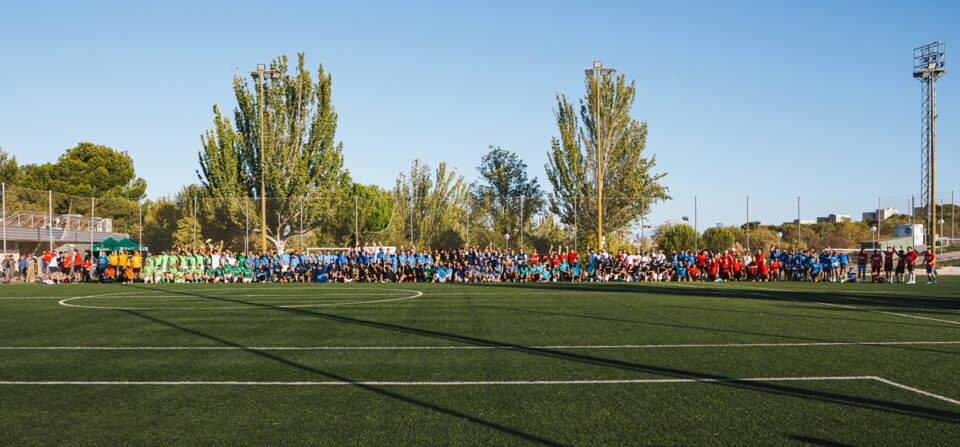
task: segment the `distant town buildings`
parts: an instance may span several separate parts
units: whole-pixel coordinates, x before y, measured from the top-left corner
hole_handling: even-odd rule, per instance
[[[18,211],[7,216],[5,222],[5,241],[8,254],[18,255],[32,253],[36,254],[48,249],[56,249],[66,246],[82,250],[87,248],[92,243],[102,242],[109,237],[121,239],[129,236],[125,233],[114,232],[112,219],[87,217],[77,214],[51,214],[40,211]]]
[[[791,222],[784,222],[783,225],[798,225],[798,223],[801,225],[812,225],[816,223],[814,220],[805,219],[801,219],[799,220],[795,219]]]
[[[817,223],[840,223],[851,222],[852,220],[851,216],[849,215],[830,214],[825,217],[817,217]]]
[[[862,220],[867,221],[874,221],[881,222],[892,217],[896,216],[900,214],[899,210],[895,208],[881,208],[871,212],[866,212],[862,213]]]

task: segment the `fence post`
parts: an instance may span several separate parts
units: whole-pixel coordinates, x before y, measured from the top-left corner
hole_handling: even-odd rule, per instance
[[[519,248],[523,251],[524,243],[524,195],[521,195],[519,199],[520,213],[520,230],[519,228],[520,236],[520,241]]]
[[[354,194],[355,216],[355,242],[359,247],[360,242],[359,237],[360,239],[359,230],[359,215],[358,200],[358,196]]]
[[[800,195],[797,198],[797,226],[798,230],[797,239],[797,249],[799,250],[801,246],[801,229],[802,231],[801,223],[800,200]]]
[[[93,258],[94,233],[95,227],[95,198],[91,196],[91,209],[90,232],[90,250],[91,258]]]
[[[193,250],[197,250],[198,223],[197,218],[197,199],[196,195],[193,199],[193,245]]]
[[[49,222],[48,220],[49,234],[49,247],[50,251],[54,251],[54,247],[53,224],[52,199],[52,191],[48,189],[48,216]]]
[[[143,246],[143,216],[142,211],[143,211],[142,207],[143,201],[142,196],[138,202],[138,209],[139,229],[138,233],[139,233],[138,245]]]
[[[699,247],[698,246],[699,242],[698,221],[698,199],[696,195],[694,197],[694,219],[695,241],[695,253],[699,251]]]
[[[0,186],[2,186],[2,192],[0,192],[0,195],[2,195],[2,228],[3,250],[3,254],[6,255],[7,253],[7,246],[6,223],[6,217],[5,194],[5,183],[1,183]]]
[[[915,196],[911,194],[910,207],[910,213],[911,231],[911,235],[914,235],[914,243],[916,239],[914,232],[916,223],[915,214]],[[915,245],[912,241],[911,245]]]
[[[248,209],[249,201],[247,197],[244,197],[244,207],[245,227],[244,250],[245,253],[249,252],[249,218]]]
[[[882,229],[881,228],[881,199],[882,198],[878,197],[877,208],[876,212],[877,228],[877,237],[878,243],[880,242]]]
[[[305,251],[304,234],[303,226],[304,216],[304,206],[305,196],[301,195],[300,209],[299,213],[300,223],[299,236],[301,248],[301,251]]]
[[[750,217],[749,210],[750,212],[750,207],[749,194],[746,197],[746,232],[747,252],[749,256],[752,252],[750,242]]]

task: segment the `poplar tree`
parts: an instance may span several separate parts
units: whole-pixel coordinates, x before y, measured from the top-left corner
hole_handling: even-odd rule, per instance
[[[568,226],[578,225],[578,239],[596,247],[597,207],[603,207],[603,233],[612,235],[623,234],[642,217],[648,214],[651,206],[660,201],[670,199],[666,189],[660,182],[666,174],[653,172],[656,162],[655,156],[645,156],[648,127],[646,122],[639,122],[630,115],[636,94],[635,82],[627,82],[623,75],[612,76],[604,75],[599,83],[591,78],[586,79],[586,94],[579,102],[578,110],[565,95],[558,95],[555,115],[559,136],[552,138],[545,169],[553,190],[549,198],[550,210],[559,216],[562,223]],[[603,167],[603,203],[597,204],[597,181],[596,174],[598,162]],[[602,150],[599,162],[597,156],[598,142]]]
[[[233,85],[236,102],[232,121],[221,113],[219,107],[214,106],[214,124],[201,138],[199,179],[212,197],[222,199],[239,229],[244,216],[239,197],[249,198],[257,207],[249,215],[278,251],[283,251],[289,238],[303,235],[331,218],[335,207],[331,205],[340,187],[349,183],[347,174],[343,167],[342,143],[335,143],[337,116],[331,103],[332,77],[319,65],[315,77],[305,68],[304,55],[299,53],[295,67],[289,68],[287,56],[281,56],[269,64],[269,70],[279,73],[278,77],[266,76],[263,80],[263,94],[260,98],[258,83],[243,76],[234,76]],[[260,222],[259,201],[262,196],[268,200],[267,222]],[[266,186],[261,190],[261,174]],[[299,230],[302,221],[304,231]]]

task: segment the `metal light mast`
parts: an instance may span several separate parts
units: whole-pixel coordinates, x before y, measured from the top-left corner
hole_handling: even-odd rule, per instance
[[[258,145],[260,177],[260,188],[259,193],[261,201],[261,222],[260,226],[261,234],[261,249],[265,254],[267,251],[267,233],[266,200],[265,175],[263,132],[264,115],[263,80],[268,76],[273,79],[280,79],[281,73],[276,70],[268,70],[265,64],[257,64],[257,70],[251,72],[251,76],[257,80],[258,86],[257,108],[259,113],[258,129],[259,133]]]
[[[937,240],[936,181],[936,144],[935,137],[936,122],[935,95],[936,81],[945,74],[945,44],[941,42],[934,42],[927,45],[915,48],[913,54],[913,77],[921,81],[922,101],[922,109],[921,122],[922,126],[921,143],[921,204],[925,209],[925,227],[928,237],[927,247],[934,248]]]
[[[606,159],[604,152],[604,135],[601,128],[603,117],[601,101],[602,97],[602,87],[607,78],[615,74],[616,70],[608,67],[604,67],[602,61],[596,60],[591,68],[584,69],[588,80],[593,80],[595,84],[594,94],[596,102],[595,113],[592,118],[594,123],[596,166],[595,178],[597,189],[597,220],[598,254],[602,252],[604,247],[603,224],[603,184],[604,166]]]

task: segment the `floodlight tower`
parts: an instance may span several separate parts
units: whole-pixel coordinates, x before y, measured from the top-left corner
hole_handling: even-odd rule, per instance
[[[913,77],[921,81],[922,99],[922,112],[921,121],[922,125],[921,148],[921,203],[925,208],[925,226],[928,236],[927,247],[934,247],[937,239],[936,186],[936,143],[935,138],[936,123],[935,94],[936,81],[945,74],[945,44],[941,42],[935,42],[914,49],[913,58]]]
[[[260,188],[259,192],[261,200],[261,249],[265,255],[267,251],[267,231],[265,176],[263,137],[264,109],[263,88],[263,79],[268,76],[275,80],[281,78],[281,73],[276,70],[268,70],[265,64],[258,64],[256,71],[251,71],[251,76],[258,81],[258,85],[259,95],[257,99],[257,107],[259,114],[259,120],[257,124],[259,131],[259,137],[257,151],[259,154],[260,184]]]
[[[602,252],[604,247],[603,224],[603,185],[604,165],[606,160],[603,134],[601,132],[601,123],[603,118],[601,110],[602,86],[608,77],[616,74],[616,70],[608,67],[604,67],[602,61],[594,61],[592,68],[585,68],[585,74],[588,80],[592,79],[595,83],[595,90],[594,94],[596,101],[596,108],[592,118],[594,122],[595,145],[596,159],[596,169],[595,178],[597,189],[597,223],[598,245],[598,254]]]

